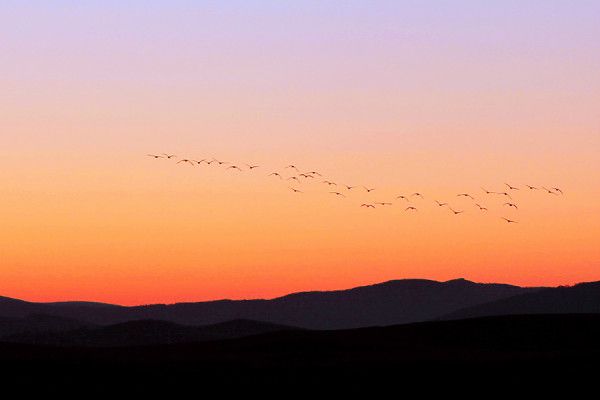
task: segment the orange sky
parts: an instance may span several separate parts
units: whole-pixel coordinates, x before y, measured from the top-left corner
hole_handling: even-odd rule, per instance
[[[600,50],[597,40],[599,7],[587,4],[573,7],[527,5],[529,20],[518,6],[481,8],[462,2],[448,14],[431,6],[419,10],[392,2],[354,3],[338,10],[314,3],[289,8],[256,1],[244,9],[225,7],[187,9],[179,2],[147,9],[115,4],[33,10],[18,6],[3,6],[0,34],[9,40],[5,60],[0,66],[0,144],[3,149],[0,166],[0,295],[39,301],[90,300],[132,304],[232,298],[271,297],[301,290],[344,288],[399,278],[466,279],[530,285],[557,285],[600,279],[600,119]],[[376,187],[374,193],[350,192],[347,198],[335,198],[322,183],[298,185],[305,193],[295,194],[267,173],[284,169],[291,162],[306,170],[317,170],[335,182]],[[241,164],[258,163],[262,168],[240,173],[213,166],[189,167],[144,156],[165,151],[192,158],[216,157]],[[486,196],[479,187],[504,191],[504,181],[522,188],[513,195],[519,211],[502,206],[502,198]],[[420,211],[410,215],[394,197],[419,191],[426,199],[413,201]],[[562,187],[564,197],[524,189],[524,184]],[[455,196],[468,191],[490,210],[485,215],[469,201]],[[395,201],[393,207],[368,210],[358,207],[362,202]],[[458,216],[434,205],[433,200],[447,201],[465,213]],[[506,224],[499,216],[515,218],[520,224]],[[33,23],[23,26],[17,22],[24,17]],[[493,28],[479,22],[494,21]]]

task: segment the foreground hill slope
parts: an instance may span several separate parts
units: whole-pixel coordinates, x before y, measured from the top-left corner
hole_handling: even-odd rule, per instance
[[[212,387],[222,390],[238,387],[245,389],[253,385],[272,388],[300,390],[305,388],[326,386],[336,391],[346,388],[367,388],[369,392],[384,385],[405,390],[408,386],[427,391],[431,385],[447,390],[458,386],[462,390],[476,384],[495,392],[510,383],[527,383],[537,391],[545,387],[556,389],[557,384],[568,382],[569,390],[576,384],[593,383],[600,360],[600,314],[556,314],[489,317],[473,319],[429,322],[396,326],[328,331],[294,331],[276,332],[237,339],[157,346],[99,347],[63,347],[0,343],[0,369],[6,381],[19,384],[21,389],[33,386],[41,388],[46,394],[51,388],[105,391],[109,394],[118,389],[153,392],[160,388],[168,394],[177,388],[194,389]]]

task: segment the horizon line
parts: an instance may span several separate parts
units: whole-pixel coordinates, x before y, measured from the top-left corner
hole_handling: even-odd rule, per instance
[[[475,284],[488,285],[504,285],[523,288],[549,288],[572,287],[582,284],[596,282],[600,281],[583,281],[571,284],[563,284],[552,286],[524,286],[501,282],[483,282],[473,281],[462,277],[445,280],[439,280],[424,278],[406,278],[392,279],[361,285],[337,289],[325,290],[306,290],[289,293],[269,298],[245,298],[241,299],[223,298],[208,300],[197,300],[181,301],[170,303],[155,302],[143,303],[128,305],[90,300],[73,300],[51,301],[31,301],[16,297],[4,296],[0,293],[0,299],[6,299],[34,304],[54,304],[83,303],[124,307],[137,307],[157,305],[169,305],[182,304],[205,303],[228,301],[270,301],[290,296],[311,293],[330,293],[346,291],[374,286],[383,285],[387,283],[403,281],[425,281],[439,283],[446,283],[458,281],[463,281]]]

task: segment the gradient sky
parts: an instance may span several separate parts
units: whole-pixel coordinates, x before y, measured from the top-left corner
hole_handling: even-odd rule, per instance
[[[497,281],[525,285],[560,285],[600,278],[600,1],[322,1],[297,2],[267,1],[53,1],[2,1],[0,11],[0,294],[37,301],[90,300],[132,304],[232,298],[271,297],[299,290],[337,289],[392,279],[417,277],[444,280],[460,277],[483,282]],[[291,163],[321,172],[339,182],[377,187],[376,192],[340,199],[329,195],[323,186],[306,186],[307,194],[295,195],[282,184],[264,176]],[[214,157],[263,165],[251,174],[206,167],[192,168],[144,156],[165,151],[193,158]],[[562,187],[564,197],[522,190],[514,196],[521,209],[513,212],[485,195],[479,187],[501,190],[504,182]],[[384,201],[416,191],[426,194],[418,213],[409,216],[400,205],[368,211],[357,206],[364,201]],[[486,217],[455,194],[467,191],[491,209]],[[466,212],[456,217],[430,203],[437,197]],[[499,216],[515,217],[520,224],[505,224]]]

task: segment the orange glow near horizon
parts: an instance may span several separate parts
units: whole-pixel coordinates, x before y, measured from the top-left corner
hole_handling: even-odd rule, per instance
[[[599,206],[573,210],[596,193],[576,191],[583,184],[562,185],[564,197],[524,189],[512,194],[520,210],[508,210],[500,196],[487,196],[479,187],[484,174],[450,181],[447,174],[435,176],[448,167],[430,162],[427,170],[407,178],[392,174],[382,177],[337,180],[356,184],[378,180],[374,193],[348,192],[346,198],[337,198],[321,183],[305,183],[298,185],[305,193],[295,194],[288,190],[288,184],[266,176],[272,169],[263,168],[240,173],[213,166],[187,167],[171,161],[150,159],[141,154],[112,158],[105,166],[101,154],[94,161],[63,157],[44,168],[44,156],[37,154],[34,168],[21,169],[28,174],[12,184],[13,191],[1,201],[6,212],[0,239],[3,244],[3,295],[38,301],[81,299],[131,304],[207,300],[219,298],[265,298],[302,290],[337,289],[407,277],[447,280],[460,277],[483,282],[505,282],[529,286],[568,284],[598,278],[596,266]],[[402,202],[394,200],[394,206],[369,210],[358,207],[363,202],[387,201],[415,191],[423,192],[425,200],[411,200],[420,210],[414,214],[405,213]],[[455,194],[467,191],[490,209],[487,213],[477,211],[470,200],[458,198]],[[456,216],[433,203],[434,198],[446,201],[466,213]],[[328,161],[337,165],[339,175],[349,175],[355,161]],[[388,160],[382,169],[403,170],[407,163]],[[484,186],[498,190],[504,186],[497,178]],[[519,225],[507,225],[499,216],[507,216],[519,220]],[[388,178],[400,183],[385,185]],[[526,181],[539,183],[539,178]],[[466,165],[465,170],[477,167]]]
[[[35,301],[88,300],[130,305],[219,299],[269,298],[297,291],[342,289],[394,279],[415,278],[446,280],[462,277],[479,282],[497,282],[531,286],[552,286],[600,279],[600,119],[600,57],[593,11],[564,9],[552,31],[546,31],[545,14],[535,21],[497,20],[498,28],[512,33],[499,37],[482,27],[445,19],[434,10],[416,12],[412,21],[398,27],[399,5],[383,2],[382,11],[350,9],[332,16],[314,4],[298,16],[283,7],[247,15],[236,10],[218,9],[223,27],[202,11],[121,9],[119,13],[89,9],[63,11],[11,9],[11,14],[31,17],[34,26],[22,28],[8,18],[0,24],[0,34],[8,39],[7,63],[0,64],[0,108],[2,156],[0,160],[0,295]],[[349,191],[346,198],[335,197],[319,182],[298,184],[305,193],[293,194],[286,183],[266,175],[275,170],[283,173],[290,162],[341,184],[373,186],[374,193]],[[191,167],[144,155],[165,152],[195,159],[215,157],[240,164],[255,163],[262,167],[240,173],[213,166]],[[503,206],[504,198],[486,196],[480,187],[503,192],[505,181],[522,189],[513,193],[519,211]],[[420,211],[409,214],[397,194],[423,193],[426,199],[413,201]],[[563,196],[528,190],[524,184],[562,188]],[[479,212],[469,200],[455,196],[468,191],[490,210]],[[358,207],[362,202],[393,201],[395,205],[372,210]],[[435,198],[465,212],[457,217],[434,203]],[[500,216],[517,219],[519,224],[506,224]],[[112,33],[92,29],[107,23]],[[133,30],[130,20],[139,21],[141,31]]]

